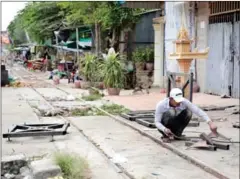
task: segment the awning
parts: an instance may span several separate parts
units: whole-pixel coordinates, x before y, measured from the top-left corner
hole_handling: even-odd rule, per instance
[[[83,50],[79,49],[80,50],[64,47],[66,46],[62,46],[52,45],[52,47],[54,47],[58,49],[67,51],[76,52],[83,52]]]

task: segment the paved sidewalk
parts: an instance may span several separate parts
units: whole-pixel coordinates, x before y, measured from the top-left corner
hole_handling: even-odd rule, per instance
[[[166,97],[166,93],[160,93],[158,89],[152,89],[150,93],[151,94],[141,94],[141,93],[134,95],[131,94],[132,90],[125,91],[127,90],[121,91],[121,92],[120,96],[105,96],[105,99],[121,105],[123,105],[131,110],[153,110],[158,102]],[[202,93],[194,93],[193,96],[193,103],[200,106],[224,106],[235,105],[239,105],[239,99],[225,98],[221,98],[220,96],[210,95]]]

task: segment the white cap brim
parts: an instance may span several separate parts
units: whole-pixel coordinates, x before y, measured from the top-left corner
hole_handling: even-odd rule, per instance
[[[176,101],[175,102],[179,103],[183,101],[185,99],[181,96],[177,97],[172,98]]]

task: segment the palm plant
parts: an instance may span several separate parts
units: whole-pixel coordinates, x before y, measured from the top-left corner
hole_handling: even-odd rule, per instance
[[[87,53],[83,59],[82,64],[82,71],[86,79],[86,81],[88,81],[92,84],[94,82],[98,81],[101,76],[100,68],[99,67],[99,63],[100,65],[98,58],[93,54]]]
[[[104,61],[103,65],[102,66],[102,70],[104,81],[105,86],[108,88],[117,88],[119,89],[123,87],[124,85],[124,80],[125,76],[124,71],[124,66],[122,62],[120,61],[120,57],[118,53],[111,53],[109,54],[108,54]]]

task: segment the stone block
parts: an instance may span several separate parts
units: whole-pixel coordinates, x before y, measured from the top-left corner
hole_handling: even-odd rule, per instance
[[[7,173],[3,176],[7,179],[14,179],[16,177],[14,176],[16,175]]]
[[[32,178],[35,179],[45,179],[61,175],[61,170],[59,166],[53,163],[53,161],[49,159],[45,159],[43,160],[35,161],[31,162],[30,167],[30,169],[32,173]]]
[[[30,168],[26,166],[21,168],[20,169],[20,174],[23,176],[29,176],[31,173]]]
[[[11,174],[15,174],[15,175],[19,174],[20,168],[21,168],[27,165],[28,163],[25,156],[22,154],[18,154],[20,155],[3,156],[2,158],[1,165],[1,174],[4,175],[7,173]]]

